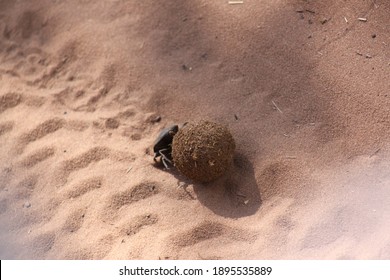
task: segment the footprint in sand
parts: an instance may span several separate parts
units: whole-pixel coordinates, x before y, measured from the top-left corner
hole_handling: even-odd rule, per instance
[[[178,257],[182,251],[187,251],[194,246],[203,242],[206,242],[212,239],[216,238],[217,240],[224,239],[224,244],[228,245],[230,243],[234,244],[238,242],[252,243],[257,239],[258,233],[248,230],[231,227],[219,222],[213,221],[203,221],[196,225],[186,229],[176,232],[170,236],[166,243],[170,247],[166,248],[170,255]],[[199,258],[218,259],[219,257],[214,255],[214,252],[204,252],[211,255],[204,256],[198,255]]]
[[[103,183],[103,179],[102,175],[97,177],[92,177],[81,181],[71,186],[68,191],[66,196],[69,198],[76,198],[81,196],[89,192],[102,187]]]
[[[23,134],[18,137],[16,147],[17,153],[21,154],[23,152],[27,145],[59,130],[63,128],[70,130],[82,131],[88,128],[89,125],[85,121],[72,120],[66,121],[61,118],[54,118],[47,120],[42,123],[38,125],[33,129]]]
[[[145,182],[147,183],[142,183],[135,186],[127,190],[117,194],[113,195],[109,201],[110,208],[117,209],[118,209],[124,206],[152,196],[157,194],[160,191],[158,185],[155,183],[149,182]]]
[[[20,165],[24,167],[30,168],[43,161],[51,157],[55,154],[55,148],[53,147],[45,147],[40,149],[39,149],[28,155],[23,159],[20,161]]]
[[[193,245],[201,242],[207,240],[218,237],[224,235],[233,240],[236,241],[252,242],[256,238],[257,234],[253,232],[234,228],[215,221],[204,221],[197,225],[184,231],[179,233],[175,233],[171,238],[172,243],[179,247],[185,247]]]
[[[11,72],[16,74],[28,85],[35,85],[41,78],[44,74],[47,66],[48,60],[47,55],[42,52],[39,48],[21,48],[20,50],[14,58],[12,64],[10,64]]]
[[[63,228],[66,232],[73,233],[80,229],[84,221],[84,220],[86,213],[86,209],[81,208],[76,210],[75,210],[71,213],[68,216],[63,226]]]
[[[109,157],[110,153],[110,149],[103,147],[95,147],[90,149],[84,153],[71,159],[64,161],[61,165],[59,174],[58,179],[61,183],[65,183],[70,175],[72,173],[83,168],[85,168],[92,163],[100,161]]]
[[[42,106],[45,102],[46,98],[32,95],[26,96],[19,93],[11,92],[9,92],[4,95],[0,96],[0,113],[2,113],[9,109],[15,108],[17,106],[23,103],[24,104],[31,107],[38,107]]]
[[[24,151],[25,147],[30,143],[42,138],[49,134],[53,133],[63,127],[65,123],[65,120],[58,118],[54,118],[43,122],[33,129],[23,134],[18,138],[17,143],[17,152],[20,154]]]
[[[10,121],[6,122],[0,123],[0,136],[9,132],[14,128],[14,122]]]
[[[20,104],[22,100],[22,98],[21,94],[15,93],[7,93],[7,94],[0,96],[0,113],[2,113],[8,109],[13,108]]]
[[[37,83],[37,81],[41,80],[49,63],[49,55],[43,52],[40,47],[26,47],[30,44],[25,44],[33,34],[38,36],[44,28],[39,25],[39,19],[37,20],[33,12],[25,12],[18,23],[14,28],[7,26],[3,29],[4,38],[3,42],[2,63],[0,72],[9,75],[13,77],[17,77],[24,81],[28,85],[33,85]],[[40,43],[33,39],[35,44]],[[35,24],[38,26],[33,26]]]
[[[131,236],[136,234],[141,231],[144,227],[150,226],[156,224],[158,221],[158,216],[154,214],[143,214],[145,215],[140,215],[133,218],[129,221],[119,227],[120,229],[120,233],[123,235]]]
[[[46,257],[44,256],[51,250],[54,245],[56,237],[55,233],[53,232],[46,232],[48,233],[44,233],[40,234],[34,238],[33,239],[29,246],[28,251],[31,251],[29,255],[32,253],[35,257],[33,258],[37,259],[41,259]]]
[[[226,233],[227,228],[223,224],[216,222],[206,221],[194,227],[179,234],[175,234],[172,238],[173,244],[179,247],[183,247],[190,246],[209,239],[218,237]]]
[[[54,179],[58,185],[63,185],[67,182],[69,177],[73,173],[77,171],[88,167],[90,164],[99,162],[107,159],[111,161],[120,162],[127,162],[132,161],[136,158],[132,154],[120,151],[112,150],[106,147],[102,146],[98,146],[92,148],[81,154],[65,161],[61,162],[56,170],[56,175],[55,173]],[[100,187],[102,179],[103,178],[97,177],[92,179],[88,179],[84,182],[81,182],[79,186],[75,186],[75,189],[68,194],[74,196],[79,196],[92,189]]]
[[[30,197],[36,186],[38,182],[38,175],[36,174],[35,174],[27,176],[18,183],[16,185],[13,189],[12,192],[15,198],[21,200],[19,199],[24,199],[24,200]]]
[[[108,234],[97,240],[92,244],[85,240],[83,243],[84,246],[81,245],[77,246],[68,246],[59,252],[57,252],[61,259],[78,260],[99,260],[104,259],[113,247],[114,239],[113,235]]]
[[[76,111],[81,111],[94,112],[97,108],[97,103],[106,97],[108,92],[107,88],[103,87],[102,87],[91,97],[88,100],[86,104],[81,105],[74,109]]]

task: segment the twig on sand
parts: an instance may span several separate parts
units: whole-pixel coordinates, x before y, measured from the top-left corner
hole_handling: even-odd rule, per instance
[[[358,18],[358,20],[363,22],[367,22],[367,18]]]
[[[379,149],[378,149],[373,153],[369,156],[370,158],[377,154],[381,149],[380,147]]]
[[[228,4],[231,5],[239,4],[243,4],[245,2],[241,1],[237,0],[238,1],[228,1]]]
[[[271,101],[275,108],[281,113],[283,113],[279,107],[278,107],[274,101]]]
[[[295,159],[298,157],[294,156],[287,156],[284,158],[289,159]]]
[[[132,170],[133,166],[130,166],[126,171],[126,173],[128,173]]]

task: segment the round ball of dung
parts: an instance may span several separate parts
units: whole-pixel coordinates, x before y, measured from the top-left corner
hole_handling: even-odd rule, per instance
[[[225,126],[209,121],[201,121],[196,123],[189,123],[179,130],[179,131],[174,137],[172,145],[172,155],[175,166],[180,172],[192,180],[205,183],[216,179],[225,173],[232,163],[235,146],[235,142],[230,132]]]

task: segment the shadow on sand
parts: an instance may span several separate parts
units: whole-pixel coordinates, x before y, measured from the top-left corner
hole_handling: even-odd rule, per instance
[[[193,197],[193,198],[199,200],[200,203],[216,214],[224,217],[233,218],[238,218],[255,214],[260,207],[262,201],[260,196],[259,187],[256,181],[253,165],[244,154],[238,152],[235,154],[233,164],[229,170],[220,178],[215,181],[205,184],[194,182],[180,174],[178,170],[174,168],[169,169],[168,171],[179,180],[181,186],[187,191],[187,187],[192,186],[197,198]]]

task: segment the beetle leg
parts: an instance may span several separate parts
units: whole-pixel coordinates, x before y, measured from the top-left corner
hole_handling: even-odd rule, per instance
[[[164,166],[166,169],[171,169],[167,166],[169,165],[166,163],[166,158],[162,157],[162,162]]]
[[[161,156],[161,160],[163,163],[166,169],[170,169],[169,168],[166,162],[166,161],[170,163],[172,166],[172,161],[169,159],[167,157],[164,153],[161,152],[169,150],[167,149],[163,149],[159,151],[159,153]]]

